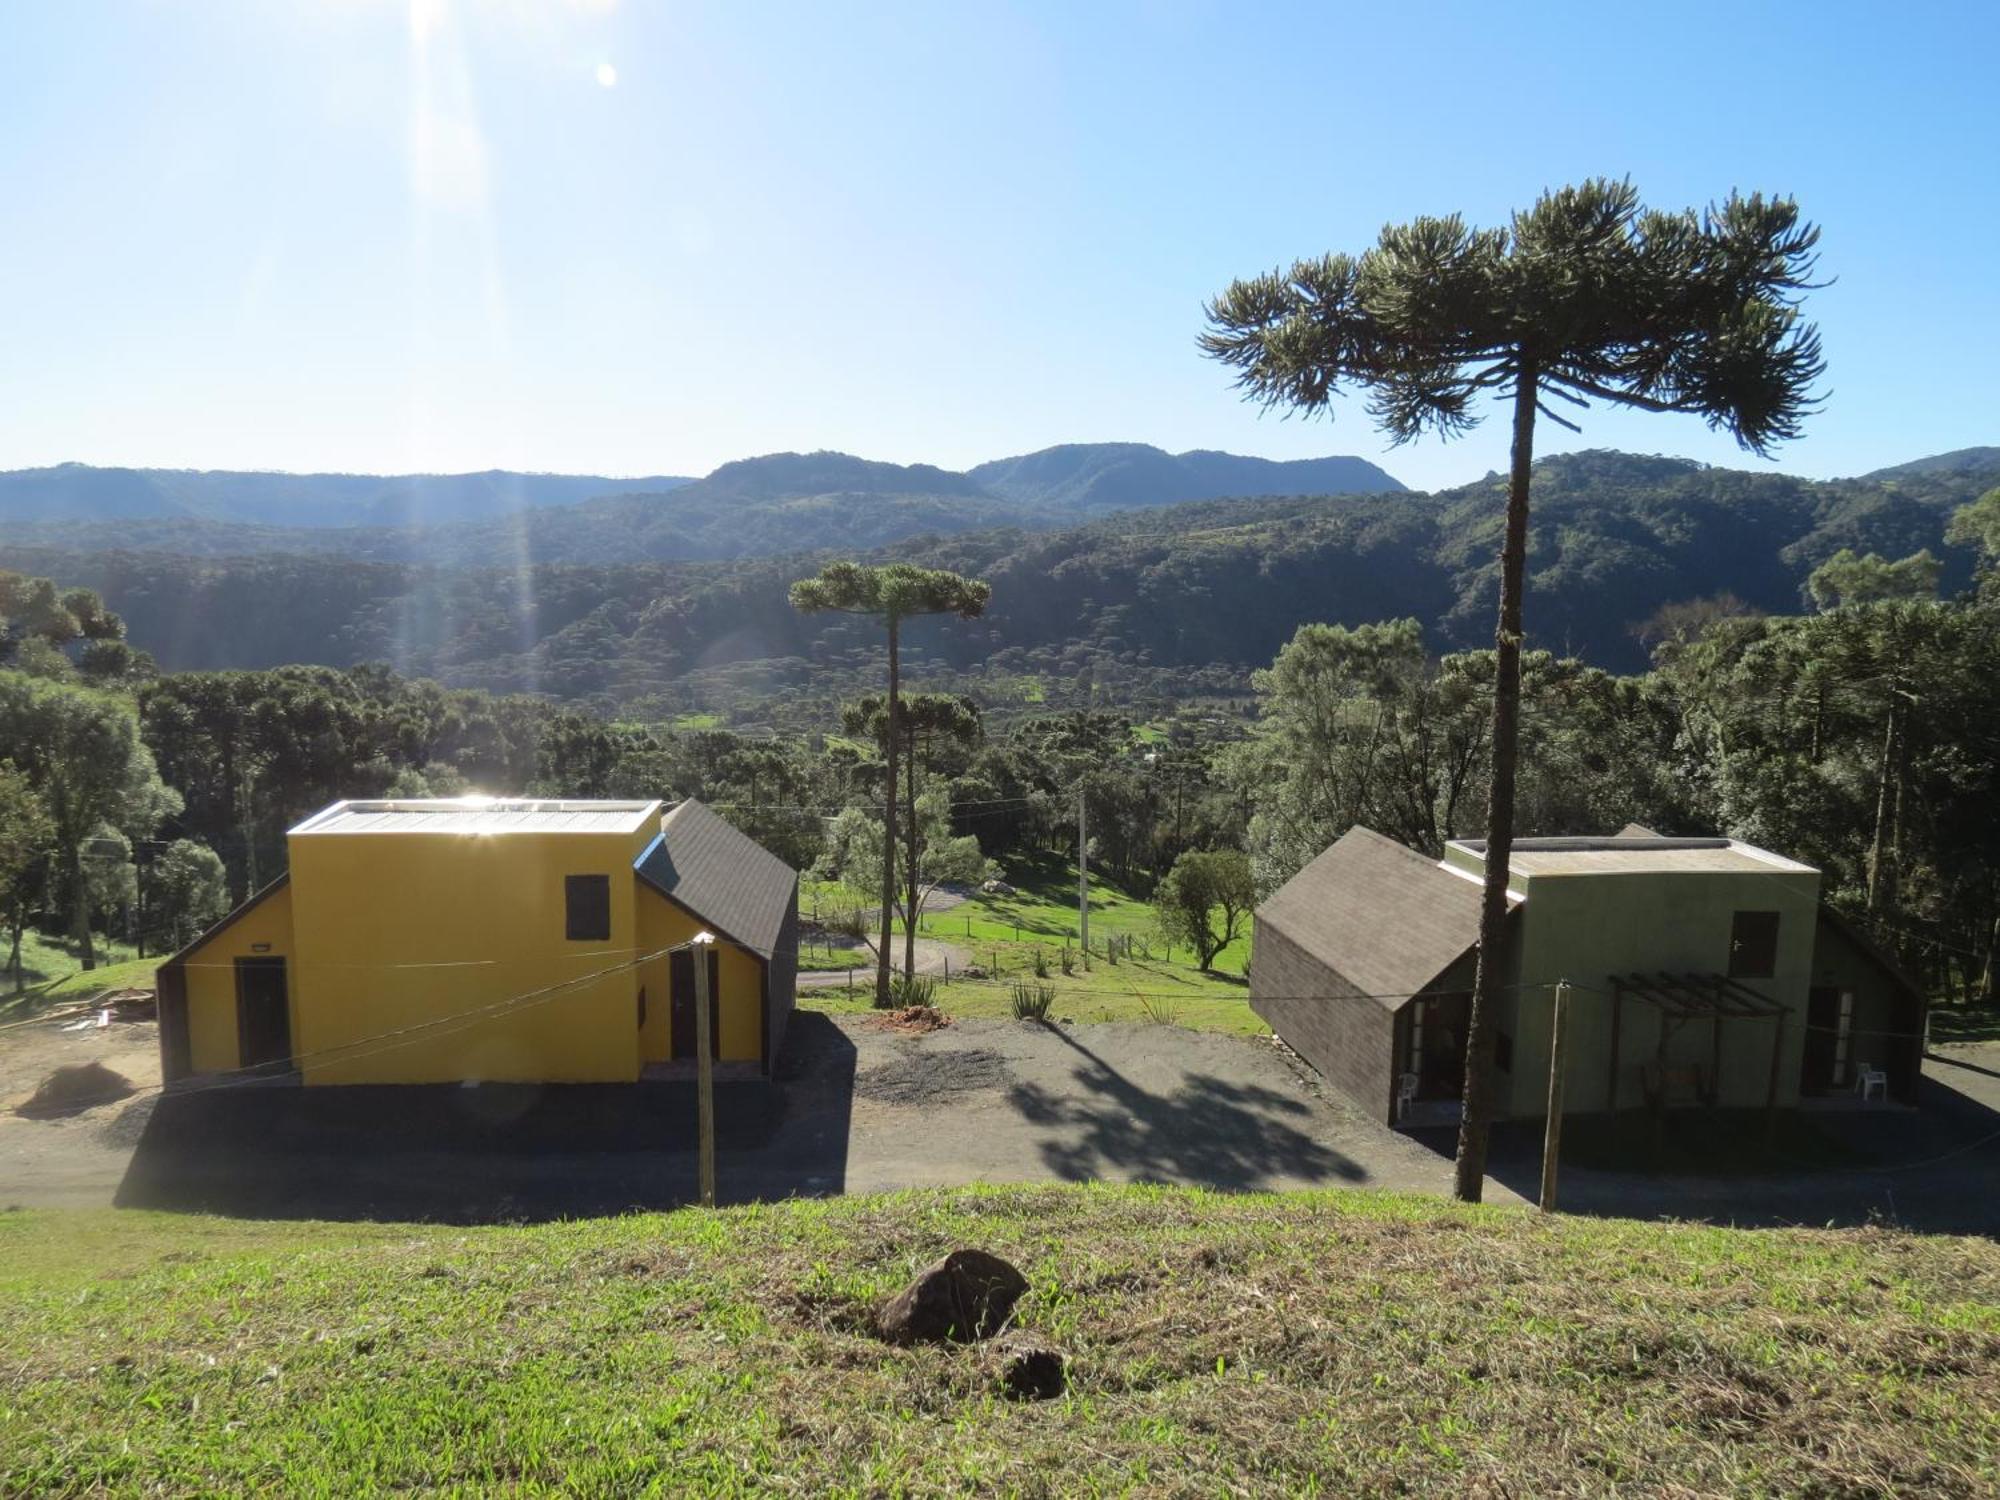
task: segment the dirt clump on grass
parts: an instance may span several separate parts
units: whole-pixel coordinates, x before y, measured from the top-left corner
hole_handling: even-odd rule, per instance
[[[46,1119],[66,1117],[131,1096],[136,1087],[123,1075],[95,1061],[58,1067],[42,1083],[29,1098],[16,1106],[16,1113],[27,1118]]]

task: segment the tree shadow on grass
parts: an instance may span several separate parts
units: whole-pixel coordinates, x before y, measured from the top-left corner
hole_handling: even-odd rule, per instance
[[[117,1205],[251,1217],[447,1222],[527,1222],[682,1206],[697,1199],[696,1087],[679,1081],[573,1085],[262,1087],[169,1093],[155,1104],[116,1196]],[[845,1187],[855,1065],[853,1043],[824,1015],[802,1010],[792,1016],[775,1080],[717,1083],[717,1201],[727,1203],[839,1194]]]
[[[1080,1054],[1073,1090],[1054,1091],[1034,1084],[1016,1084],[1009,1092],[1009,1103],[1029,1122],[1051,1132],[1039,1147],[1044,1162],[1054,1175],[1069,1181],[1118,1180],[1244,1190],[1279,1187],[1304,1179],[1351,1184],[1365,1182],[1368,1174],[1361,1164],[1320,1142],[1299,1127],[1313,1109],[1299,1096],[1261,1086],[1235,1083],[1206,1074],[1190,1074],[1172,1094],[1158,1094],[1137,1086],[1059,1026],[1049,1031]]]

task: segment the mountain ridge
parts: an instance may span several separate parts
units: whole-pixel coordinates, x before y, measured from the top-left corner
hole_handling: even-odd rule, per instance
[[[727,560],[527,563],[503,552],[470,569],[293,553],[203,557],[114,546],[85,551],[25,545],[10,527],[0,565],[99,590],[167,669],[390,661],[401,670],[464,685],[539,692],[614,709],[637,703],[787,702],[874,678],[878,638],[844,617],[803,617],[788,604],[787,586],[835,556],[894,559],[976,575],[994,584],[993,602],[981,621],[912,627],[907,643],[912,681],[1033,681],[1049,695],[1234,693],[1302,623],[1418,617],[1432,650],[1471,649],[1489,643],[1504,482],[1492,477],[1437,493],[1223,499],[1112,513],[1060,529],[1014,527],[912,536],[875,550],[828,546],[806,529],[787,551]],[[1949,511],[2000,481],[2000,462],[1881,482],[1812,480],[1599,450],[1551,456],[1537,464],[1526,620],[1531,644],[1629,672],[1648,662],[1640,630],[1662,605],[1729,594],[1755,610],[1796,612],[1809,571],[1842,546],[1899,557],[1928,546],[1942,559],[1947,593],[1970,581],[1972,553],[1942,541]]]
[[[1115,509],[1113,498],[1143,509],[1195,499],[1296,493],[1349,477],[1361,491],[1403,493],[1400,483],[1364,460],[1339,456],[1283,462],[1201,450],[1175,457],[1140,444],[1075,445],[997,462],[1087,470],[1082,486],[1021,483],[995,490],[967,471],[888,463],[830,450],[774,453],[730,461],[699,479],[613,481],[586,476],[521,476],[503,470],[467,476],[288,476],[242,471],[99,470],[80,465],[0,474],[0,517],[22,542],[63,547],[154,547],[197,555],[331,551],[371,560],[477,567],[497,556],[551,563],[724,560],[817,546],[874,549],[917,535],[979,531],[1007,525],[1049,530]],[[319,508],[254,503],[244,492],[259,481],[281,496],[313,486]],[[74,504],[55,492],[62,477],[72,481]],[[326,507],[336,501],[348,509],[329,516]]]
[[[0,521],[157,520],[174,519],[306,527],[401,526],[448,520],[473,520],[531,509],[577,503],[596,495],[636,488],[663,493],[691,481],[681,476],[649,476],[633,479],[523,472],[493,469],[456,474],[381,475],[253,470],[213,470],[96,466],[73,461],[51,466],[0,471]]]

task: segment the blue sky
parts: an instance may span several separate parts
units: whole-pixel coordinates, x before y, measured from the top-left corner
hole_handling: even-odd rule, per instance
[[[1235,277],[1326,249],[1364,249],[1384,221],[1453,209],[1492,223],[1551,183],[1628,173],[1651,203],[1675,208],[1751,187],[1791,193],[1824,228],[1822,270],[1838,280],[1811,298],[1830,362],[1827,406],[1777,466],[1833,476],[2000,438],[1992,349],[2000,332],[2000,112],[1993,81],[2000,7],[1981,5],[1460,5],[647,3],[638,0],[223,0],[10,5],[0,20],[0,468],[54,462],[389,471],[506,467],[620,474],[698,472],[749,453],[821,447],[955,467],[1060,442],[1120,439],[1291,457],[1356,451],[1420,487],[1462,482],[1504,465],[1504,421],[1457,441],[1389,450],[1352,402],[1329,423],[1260,416],[1194,348],[1203,300]],[[1610,446],[1760,467],[1692,419],[1595,412],[1580,440],[1543,424],[1543,447]]]

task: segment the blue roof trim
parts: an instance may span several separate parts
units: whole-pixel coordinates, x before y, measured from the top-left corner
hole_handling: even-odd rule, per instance
[[[662,831],[656,833],[654,837],[635,859],[632,866],[638,872],[648,859],[665,841],[665,835]]]

